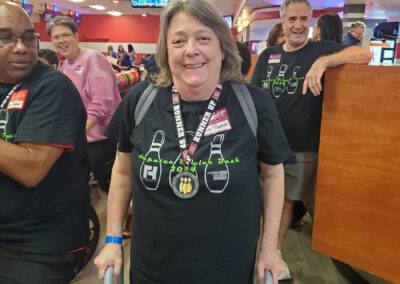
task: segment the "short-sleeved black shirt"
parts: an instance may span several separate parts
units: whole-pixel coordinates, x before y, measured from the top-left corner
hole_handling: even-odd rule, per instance
[[[301,49],[293,52],[285,52],[281,44],[268,48],[262,52],[257,62],[252,78],[251,82],[256,85],[265,89],[274,100],[283,128],[288,140],[291,149],[295,151],[318,151],[322,107],[323,93],[319,96],[314,96],[308,88],[306,95],[302,95],[303,84],[305,76],[317,58],[321,56],[334,53],[343,49],[345,47],[332,41],[310,42]]]
[[[78,92],[72,82],[60,72],[44,64],[39,61],[36,66],[28,76],[22,80],[22,84],[15,93],[20,95],[12,96],[0,114],[0,134],[3,139],[11,143],[24,142],[44,143],[65,148],[64,152],[56,162],[42,181],[35,188],[27,188],[5,175],[0,173],[0,245],[35,254],[59,254],[86,246],[88,239],[88,173],[85,125],[86,121],[86,113]],[[4,100],[12,85],[0,84],[0,103]]]
[[[198,194],[189,199],[180,199],[172,190],[171,181],[175,175],[183,170],[171,100],[171,88],[161,88],[143,119],[137,126],[134,122],[134,114],[137,101],[148,83],[144,82],[135,86],[124,98],[116,112],[106,132],[106,136],[119,138],[119,151],[131,153],[133,177],[133,225],[132,254],[131,262],[133,283],[174,283],[241,284],[252,283],[255,252],[259,231],[261,208],[261,194],[258,171],[258,161],[272,165],[284,162],[291,154],[272,100],[260,89],[249,84],[248,88],[256,106],[258,118],[258,134],[257,141],[252,133],[239,104],[229,84],[225,83],[206,134],[194,155],[190,170],[197,175],[200,185]],[[183,120],[189,142],[209,101],[191,102],[182,101]]]

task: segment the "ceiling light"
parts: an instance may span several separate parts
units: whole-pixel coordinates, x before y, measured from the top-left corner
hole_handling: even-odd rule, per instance
[[[120,16],[123,14],[117,11],[108,11],[107,13],[113,16]]]
[[[104,6],[98,5],[89,5],[90,8],[98,10],[105,10],[106,8]]]
[[[84,2],[84,0],[69,0],[70,2],[79,3]]]
[[[114,4],[118,4],[120,2],[117,0],[113,0],[112,3]]]

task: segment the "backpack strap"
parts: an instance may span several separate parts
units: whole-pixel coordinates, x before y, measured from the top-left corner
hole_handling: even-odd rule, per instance
[[[151,84],[150,83],[146,89],[145,89],[136,106],[134,114],[135,125],[141,124],[140,123],[147,111],[154,99],[159,89]]]
[[[246,119],[249,126],[254,136],[257,141],[257,137],[258,119],[256,109],[252,98],[247,87],[243,84],[239,83],[229,82],[238,100]],[[135,119],[135,125],[139,124],[143,118],[154,99],[159,89],[151,84],[150,83],[141,96],[135,109],[134,117]]]
[[[254,103],[254,102],[246,85],[241,83],[238,83],[230,82],[230,84],[238,100],[246,119],[249,126],[253,134],[257,141],[257,137],[258,119],[256,109]]]

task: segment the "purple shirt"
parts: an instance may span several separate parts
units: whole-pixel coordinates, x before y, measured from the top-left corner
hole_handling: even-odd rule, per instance
[[[67,59],[60,65],[59,70],[65,74],[71,79],[78,90],[82,99],[87,112],[88,118],[96,124],[91,129],[87,134],[87,138],[88,142],[93,142],[105,140],[104,131],[121,100],[116,80],[115,74],[110,64],[102,54],[94,50],[83,48],[78,57],[72,61]]]

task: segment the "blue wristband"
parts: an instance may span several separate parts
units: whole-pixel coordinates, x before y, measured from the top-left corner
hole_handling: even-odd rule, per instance
[[[106,236],[105,241],[105,243],[109,243],[122,244],[123,239],[122,237],[112,236]]]

